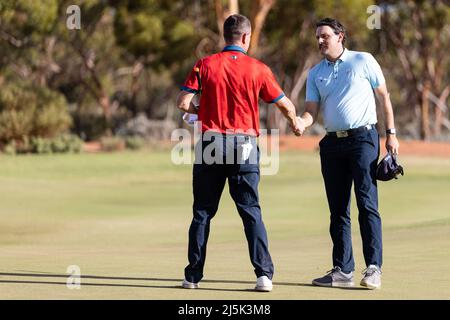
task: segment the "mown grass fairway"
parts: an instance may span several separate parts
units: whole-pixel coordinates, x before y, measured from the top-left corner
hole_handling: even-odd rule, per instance
[[[130,153],[0,157],[0,299],[450,299],[450,279],[448,272],[450,265],[450,159],[407,157],[400,158],[407,174],[399,180],[380,184],[380,210],[383,220],[384,246],[383,287],[378,291],[368,291],[357,287],[353,290],[319,288],[310,286],[311,279],[321,275],[331,267],[331,241],[328,234],[329,215],[320,172],[318,154],[297,152],[281,153],[279,174],[272,176],[263,176],[259,187],[264,220],[268,231],[270,247],[276,270],[273,293],[256,293],[251,291],[254,285],[254,275],[249,259],[242,225],[226,186],[217,216],[213,219],[204,280],[200,290],[181,290],[180,285],[187,260],[187,232],[191,217],[191,165],[175,166],[170,162],[170,152],[158,151]],[[354,252],[357,266],[355,283],[359,284],[360,272],[364,267],[356,209],[353,201]],[[80,291],[66,288],[67,269],[71,264],[81,267],[82,281]]]

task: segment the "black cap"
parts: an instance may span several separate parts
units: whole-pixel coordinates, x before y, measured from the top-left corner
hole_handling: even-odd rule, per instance
[[[388,153],[380,162],[377,167],[376,176],[377,180],[384,181],[388,181],[394,179],[398,179],[398,174],[404,175],[404,171],[402,166],[397,163],[397,160],[395,155]]]

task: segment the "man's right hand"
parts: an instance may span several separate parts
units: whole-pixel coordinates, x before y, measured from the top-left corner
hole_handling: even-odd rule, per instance
[[[301,136],[305,130],[306,126],[304,122],[304,120],[299,117],[296,116],[296,109],[290,99],[285,96],[278,101],[274,103],[280,110],[288,121],[293,132],[296,136]]]
[[[303,119],[302,120],[299,116],[295,117],[294,123],[291,124],[292,130],[296,136],[302,136],[305,130],[305,125]]]

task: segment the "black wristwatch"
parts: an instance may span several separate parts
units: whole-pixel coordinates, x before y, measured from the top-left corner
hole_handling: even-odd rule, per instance
[[[391,129],[387,129],[386,132],[387,135],[395,135],[396,133],[396,129],[394,128],[389,128]]]

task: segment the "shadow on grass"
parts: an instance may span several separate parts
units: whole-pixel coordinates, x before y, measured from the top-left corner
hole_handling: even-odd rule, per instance
[[[82,275],[80,279],[87,280],[85,279],[102,280],[121,280],[144,281],[158,281],[177,282],[181,283],[182,279],[164,278],[128,277],[102,276],[92,275]],[[14,273],[0,272],[0,277],[4,276],[13,277],[23,277],[46,278],[68,278],[69,276],[73,279],[77,277],[67,274],[56,274],[47,272],[35,271],[30,271],[28,272]],[[82,281],[83,286],[121,287],[142,288],[180,289],[182,289],[181,285],[174,285],[170,286],[156,285],[126,284],[104,283],[90,283]],[[6,280],[0,279],[0,283],[27,284],[63,285],[67,285],[67,282],[27,280]],[[255,281],[222,280],[202,280],[202,283],[218,283],[241,284],[255,285]],[[252,289],[237,289],[215,288],[199,288],[196,290],[209,291],[220,291],[243,292],[256,292]],[[275,286],[279,285],[290,286],[313,286],[309,284],[279,282],[274,284]]]
[[[84,282],[80,285],[85,286],[112,287],[116,287],[139,288],[174,289],[178,290],[183,288],[180,285],[176,286],[168,286],[146,285],[119,284],[103,283],[88,283]],[[67,286],[66,282],[41,281],[12,280],[0,280],[0,284],[2,283],[19,284],[31,284],[52,285],[60,285]],[[227,291],[236,292],[255,292],[254,290],[246,289],[234,289],[212,288],[199,288],[195,290]]]
[[[137,281],[180,282],[181,284],[182,279],[166,278],[155,278],[133,277],[98,276],[96,275],[82,275],[80,279],[109,280],[128,280]],[[0,272],[0,276],[17,277],[57,278],[68,278],[69,276],[73,279],[75,276],[67,274],[58,274],[36,271],[32,271],[25,273],[10,273]],[[144,288],[182,289],[181,285],[173,285],[169,286],[155,285],[127,284],[101,283],[91,283],[83,282],[82,286],[100,286],[121,287]],[[40,281],[32,280],[6,280],[0,279],[0,283],[33,284],[62,285],[67,285],[67,282]],[[200,282],[205,283],[217,283],[240,284],[245,284],[254,285],[256,281],[226,280],[209,280],[205,279]],[[274,286],[286,286],[317,287],[311,284],[307,283],[281,282],[273,282]],[[255,292],[253,289],[235,289],[213,288],[198,288],[198,290],[226,291]],[[350,287],[348,288],[334,288],[332,289],[353,290],[367,290],[366,288],[358,287]]]
[[[122,277],[108,276],[86,275],[81,275],[82,280],[83,279],[114,280],[122,280],[145,281],[156,281],[179,282],[183,280],[179,278],[177,279],[171,278],[155,278],[133,277]],[[46,272],[31,271],[26,273],[10,273],[0,272],[0,276],[34,277],[59,278],[67,278],[71,275],[67,274],[57,274]],[[200,282],[205,283],[218,283],[241,284],[249,284],[254,285],[256,281],[232,280],[211,280],[205,279]],[[274,285],[289,286],[314,286],[311,284],[301,283],[281,282],[274,282]]]
[[[178,289],[182,287],[180,286],[159,286],[139,285],[122,284],[100,283],[88,283],[84,282],[80,285],[84,286],[88,286],[115,287],[121,287],[144,288],[151,288],[172,289]],[[20,280],[0,280],[0,283],[23,284],[33,284],[56,285],[62,285],[66,286],[67,284],[68,283],[64,282],[42,281]]]

